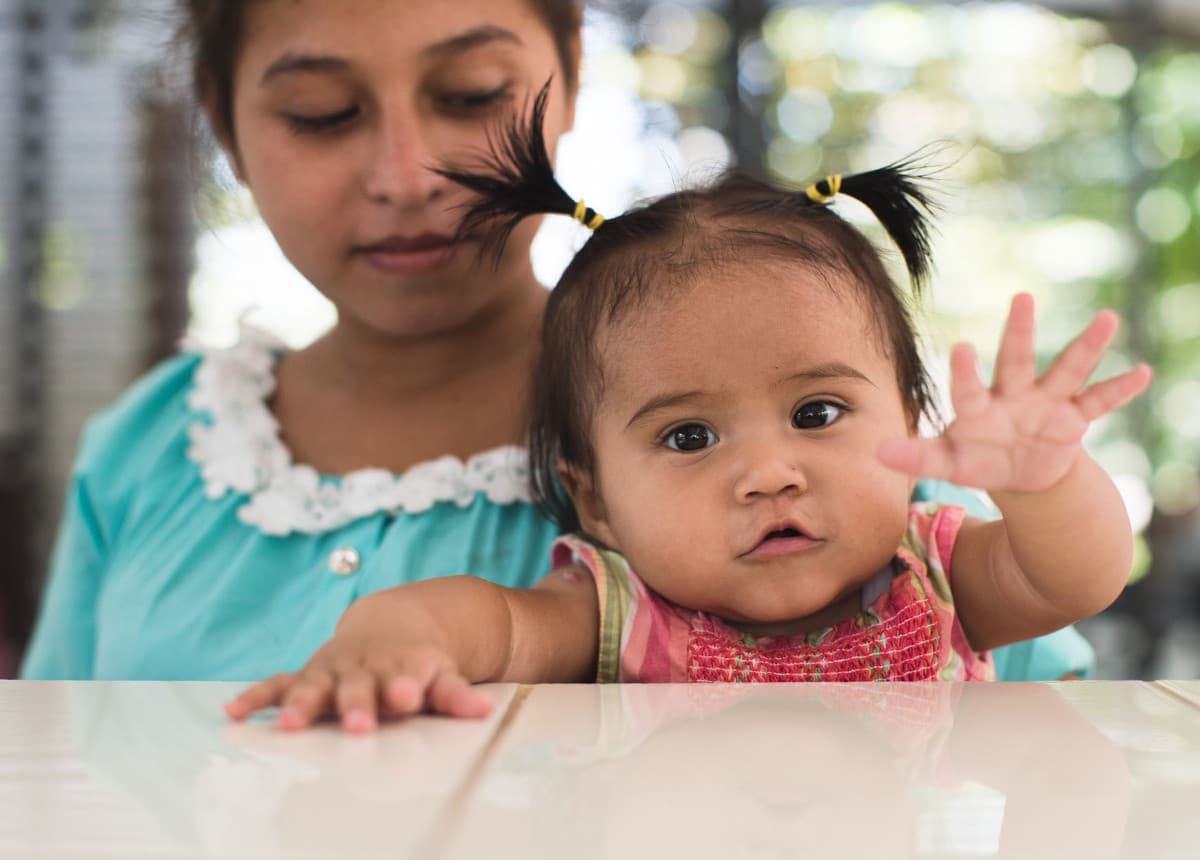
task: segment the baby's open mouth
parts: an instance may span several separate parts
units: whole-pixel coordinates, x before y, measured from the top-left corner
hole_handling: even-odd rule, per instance
[[[768,533],[763,539],[765,541],[782,538],[797,537],[807,537],[801,532],[794,528],[786,528],[774,530]]]
[[[820,544],[820,540],[808,534],[797,524],[775,524],[763,533],[756,544],[743,554],[743,558],[754,559],[771,558],[782,555],[786,555],[804,551]]]

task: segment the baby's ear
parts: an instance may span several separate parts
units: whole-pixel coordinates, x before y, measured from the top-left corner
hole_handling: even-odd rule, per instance
[[[589,472],[572,463],[560,461],[557,466],[558,475],[563,486],[571,500],[583,532],[600,541],[609,548],[619,551],[619,545],[609,523],[606,509],[598,483]]]

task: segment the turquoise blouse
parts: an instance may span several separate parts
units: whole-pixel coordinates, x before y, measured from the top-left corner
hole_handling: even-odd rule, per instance
[[[21,670],[26,679],[251,680],[298,668],[331,635],[340,616],[358,596],[403,583],[468,572],[508,586],[530,586],[545,573],[556,530],[527,500],[523,459],[516,448],[494,450],[464,462],[449,457],[416,467],[401,477],[373,469],[337,479],[292,464],[264,401],[272,388],[276,345],[263,335],[252,335],[232,350],[183,354],[160,365],[87,426],[67,494],[65,511],[35,632]],[[1002,677],[1037,678],[1091,670],[1092,655],[1085,641],[1071,630],[1002,650],[997,658]],[[961,489],[940,487],[934,494],[946,501]]]

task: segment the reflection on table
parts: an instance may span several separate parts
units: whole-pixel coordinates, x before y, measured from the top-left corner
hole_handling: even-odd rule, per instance
[[[224,721],[219,706],[236,684],[98,684],[10,682],[0,689],[0,857],[386,857],[453,858],[795,857],[827,852],[875,858],[1142,858],[1193,857],[1200,838],[1200,682],[1017,684],[494,686],[498,709],[484,722],[424,717],[388,725],[375,737],[349,737],[330,724],[302,734],[278,734],[266,720],[235,726]]]

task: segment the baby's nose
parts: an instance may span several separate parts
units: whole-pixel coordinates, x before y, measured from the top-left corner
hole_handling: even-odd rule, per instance
[[[787,446],[776,445],[762,447],[749,457],[745,467],[737,479],[734,492],[740,502],[747,502],[757,498],[787,493],[805,493],[808,488],[808,480],[800,461]]]

